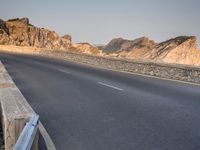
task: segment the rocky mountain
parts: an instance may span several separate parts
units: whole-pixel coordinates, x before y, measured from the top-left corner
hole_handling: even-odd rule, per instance
[[[38,48],[53,49],[67,49],[70,47],[71,43],[71,37],[68,35],[61,37],[56,33],[47,29],[41,28],[36,27],[30,24],[28,18],[15,18],[17,19],[13,19],[6,21],[2,21],[4,20],[0,19],[0,44],[2,45],[6,45],[25,46],[29,46]]]
[[[192,65],[200,65],[200,50],[198,49],[196,37],[192,36],[181,36],[159,43],[157,43],[145,37],[139,38],[135,40],[125,40],[121,38],[111,40],[107,45],[103,47],[103,50],[111,52],[113,53],[108,54],[111,56],[123,58],[128,59],[134,59],[146,61],[160,62],[171,63],[187,64]]]
[[[93,46],[101,50],[104,48],[105,44],[93,44]]]
[[[168,40],[164,42],[158,43],[160,44],[155,45],[154,49],[149,53],[147,53],[145,57],[143,59],[151,60],[159,62],[176,63],[183,64],[196,65],[200,65],[200,50],[198,49],[197,38],[193,36],[181,36],[173,39]]]
[[[70,49],[71,51],[76,52],[89,54],[96,55],[102,55],[102,50],[100,50],[96,47],[95,47],[88,43],[76,43],[78,44],[73,44]]]
[[[151,40],[146,37],[142,37],[134,40],[128,40],[121,38],[117,38],[110,41],[107,45],[102,48],[104,51],[113,52],[119,51],[128,50],[135,48],[148,48],[148,49],[155,45],[156,43],[152,40]]]
[[[88,43],[79,43],[75,44],[71,43],[72,37],[67,34],[61,37],[56,33],[47,29],[41,28],[36,27],[30,24],[28,18],[17,18],[6,21],[0,19],[0,45],[9,45],[20,46],[50,50],[64,50],[69,51],[89,54],[101,56],[114,57],[137,60],[158,62],[173,63],[193,65],[200,65],[200,51],[197,46],[197,41],[196,37],[192,36],[182,36],[178,37],[159,43],[153,41],[146,37],[142,37],[134,40],[130,40],[119,38],[114,39],[110,41],[107,45],[93,46]]]
[[[88,43],[84,43],[72,44],[71,41],[72,41],[72,37],[71,36],[67,34],[61,37],[56,33],[47,29],[41,28],[36,27],[30,24],[28,18],[18,18],[14,19],[11,19],[7,21],[4,21],[0,19],[0,45],[10,45],[17,46],[30,47],[29,49],[33,47],[38,48],[42,48],[48,50],[62,50],[78,52],[89,54],[99,55],[103,52],[102,51]]]

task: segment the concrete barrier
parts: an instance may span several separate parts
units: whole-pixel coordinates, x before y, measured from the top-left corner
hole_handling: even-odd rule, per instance
[[[12,150],[14,145],[16,142],[25,124],[31,117],[35,113],[24,97],[16,86],[15,84],[7,72],[5,68],[1,62],[0,63],[0,96],[1,114],[3,134],[5,147],[5,150]],[[38,146],[33,145],[34,149],[38,149]],[[35,143],[38,144],[38,138],[37,138]]]

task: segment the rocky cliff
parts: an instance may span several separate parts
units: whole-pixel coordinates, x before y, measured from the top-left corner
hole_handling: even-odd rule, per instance
[[[181,36],[164,42],[158,43],[160,44],[155,45],[154,49],[144,57],[144,59],[156,61],[161,62],[174,63],[185,64],[196,65],[200,65],[200,50],[199,50],[197,45],[197,41],[196,37],[192,36]]]
[[[34,26],[29,23],[29,19],[27,18],[20,18],[22,19],[16,18],[18,19],[13,19],[6,21],[4,21],[0,19],[0,44],[2,45],[6,45],[25,46],[29,46],[38,48],[53,49],[67,49],[69,48],[71,44],[71,40],[70,36],[67,36],[61,37],[56,33],[53,31],[48,30],[43,28],[39,28]]]
[[[88,43],[84,43],[72,44],[71,41],[72,41],[72,37],[71,36],[67,34],[61,37],[56,33],[47,29],[41,28],[36,27],[30,24],[28,18],[18,18],[14,19],[11,19],[7,21],[4,21],[0,19],[0,45],[12,45],[17,46],[30,47],[29,49],[34,47],[37,48],[42,48],[48,50],[63,50],[83,53],[97,55],[101,55],[102,51]],[[16,49],[16,47],[13,48]]]
[[[192,65],[200,65],[200,51],[197,46],[197,41],[196,37],[192,36],[180,36],[160,43],[156,43],[152,40],[147,39],[149,38],[144,37],[134,40],[125,40],[120,38],[118,39],[111,40],[111,42],[103,48],[105,51],[112,50],[113,53],[108,54],[111,56],[114,56],[122,58],[133,59],[148,61],[160,62],[171,63],[185,64]]]

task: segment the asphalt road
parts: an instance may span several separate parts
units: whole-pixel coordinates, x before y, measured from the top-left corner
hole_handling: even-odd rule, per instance
[[[33,56],[0,54],[0,58],[17,85],[33,108],[40,116],[41,121],[50,135],[54,143],[58,150],[200,150],[200,86],[165,80],[118,72],[95,68],[83,65]]]

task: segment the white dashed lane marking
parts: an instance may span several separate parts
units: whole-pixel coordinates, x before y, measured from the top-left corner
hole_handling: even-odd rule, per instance
[[[70,74],[70,72],[63,69],[59,69],[58,71],[68,74]]]
[[[125,90],[124,89],[114,86],[101,82],[98,82],[98,84],[108,87],[114,89],[121,91]]]

